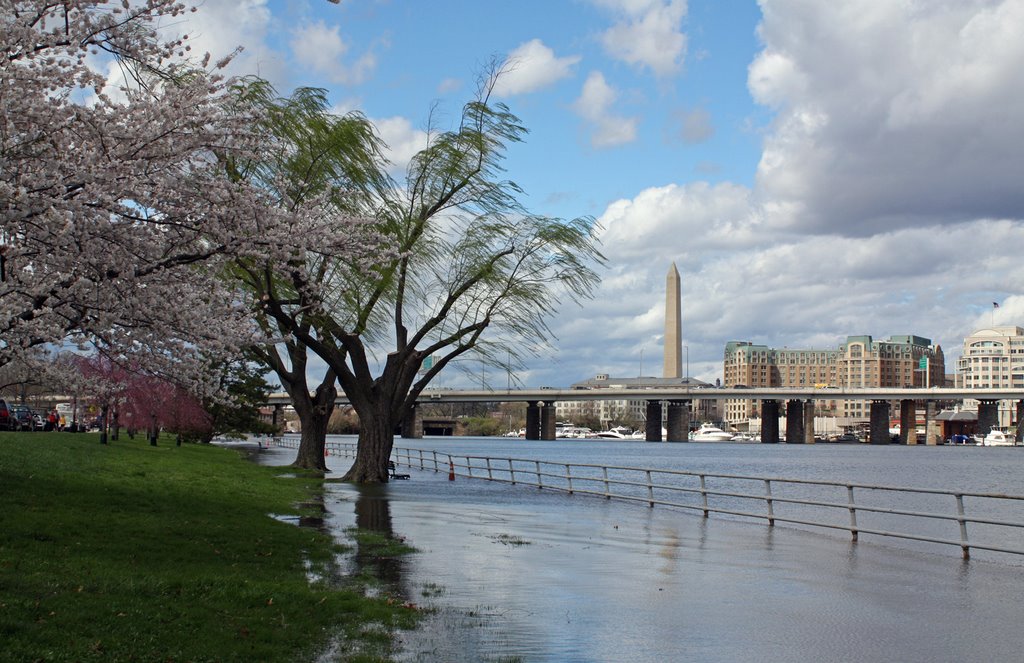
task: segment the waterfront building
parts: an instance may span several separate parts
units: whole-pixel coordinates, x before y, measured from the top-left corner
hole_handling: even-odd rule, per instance
[[[647,400],[638,392],[637,398],[629,399],[590,401],[556,401],[556,417],[560,420],[577,422],[595,418],[606,428],[619,423],[639,428],[645,420]],[[569,388],[575,390],[608,389],[635,389],[640,392],[646,389],[684,387],[698,389],[713,386],[707,383],[690,377],[674,378],[641,377],[629,378],[615,378],[603,373],[592,378],[572,384]],[[690,421],[720,421],[718,399],[699,399],[691,402]],[[668,409],[663,409],[663,426]]]
[[[977,330],[963,340],[962,354],[956,363],[955,386],[967,388],[1024,388],[1024,329],[1016,326],[994,326]],[[1015,401],[1000,401],[998,408],[999,426],[1010,426],[1014,420]],[[964,401],[965,409],[977,409],[978,401]]]
[[[731,341],[726,344],[723,363],[724,383],[727,387],[863,387],[944,386],[945,361],[941,346],[931,344],[929,339],[914,335],[893,336],[884,341],[875,341],[870,335],[851,336],[836,350],[773,348],[744,341]],[[865,419],[869,416],[870,402],[823,399],[815,401],[816,412],[844,418]],[[750,399],[736,398],[725,402],[725,417],[727,422],[740,422],[759,415],[759,402]]]

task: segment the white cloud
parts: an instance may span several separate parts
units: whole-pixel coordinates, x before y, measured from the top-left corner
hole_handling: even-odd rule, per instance
[[[506,97],[533,92],[548,86],[571,75],[573,66],[581,60],[579,56],[556,57],[553,50],[545,45],[538,39],[534,39],[519,46],[509,54],[503,66],[503,72],[496,83],[495,94],[501,97]]]
[[[769,206],[768,220],[775,226],[868,235],[894,227],[953,223],[985,217],[1021,218],[1024,200],[1019,174],[1024,171],[1024,122],[1024,42],[1017,34],[1017,26],[1024,25],[1024,3],[1019,0],[980,0],[976,2],[846,2],[812,3],[784,0],[762,4],[764,18],[759,30],[765,48],[749,68],[748,87],[756,100],[778,111],[757,172],[758,194]]]
[[[206,53],[210,53],[212,63],[228,55],[241,45],[245,49],[236,56],[226,71],[231,75],[257,75],[279,86],[287,80],[287,71],[282,54],[270,47],[266,40],[273,21],[267,0],[239,0],[238,2],[224,3],[213,2],[197,3],[199,11],[186,15],[187,23],[168,25],[168,29],[182,28],[187,31],[192,49],[191,54],[198,60]]]
[[[388,147],[385,155],[392,164],[390,171],[394,174],[404,174],[409,163],[414,155],[427,146],[428,135],[425,131],[414,128],[407,118],[401,117],[388,118],[372,120],[380,135]]]
[[[580,97],[572,104],[575,112],[589,122],[593,130],[590,141],[592,146],[596,148],[612,147],[631,142],[636,139],[637,119],[613,114],[610,109],[617,97],[617,93],[605,80],[602,73],[595,71],[590,74],[585,82]]]
[[[328,77],[332,82],[349,85],[358,84],[366,80],[376,67],[376,56],[369,50],[350,63],[345,63],[344,59],[350,48],[341,36],[339,25],[329,26],[322,21],[313,23],[309,23],[293,30],[290,45],[295,59],[300,63]]]
[[[683,0],[597,0],[597,4],[613,9],[622,17],[619,21],[602,35],[602,43],[608,55],[633,65],[650,68],[657,76],[667,76],[678,72],[684,63],[688,40],[682,29],[682,23],[687,13],[687,2]]]

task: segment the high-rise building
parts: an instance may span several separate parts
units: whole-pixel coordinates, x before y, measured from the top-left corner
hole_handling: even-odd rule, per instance
[[[681,301],[681,278],[674,262],[670,267],[666,279],[666,293],[663,378],[677,378],[682,377],[682,368]]]

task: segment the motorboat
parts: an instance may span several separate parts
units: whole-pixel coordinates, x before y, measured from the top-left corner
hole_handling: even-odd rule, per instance
[[[1015,446],[1016,442],[1014,438],[1010,436],[1004,431],[994,428],[982,439],[981,446]]]
[[[605,439],[627,439],[632,432],[629,428],[621,427],[614,427],[608,430],[595,433],[593,437]]]
[[[760,436],[757,434],[749,432],[742,432],[735,435],[734,436],[731,441],[736,442],[757,443],[761,442]]]
[[[735,435],[713,425],[709,423],[702,423],[698,430],[691,434],[690,440],[694,442],[713,442],[730,441],[734,439]]]

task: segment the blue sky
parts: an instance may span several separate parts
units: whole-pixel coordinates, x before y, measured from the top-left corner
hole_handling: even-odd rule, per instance
[[[1014,29],[1024,23],[1024,0],[723,0],[589,0],[498,2],[366,0],[245,1],[207,0],[187,25],[196,48],[222,55],[241,45],[232,73],[266,76],[283,94],[300,85],[325,87],[338,112],[359,109],[376,123],[399,169],[419,146],[431,108],[439,128],[448,128],[474,90],[475,78],[492,58],[516,64],[500,95],[530,130],[527,141],[510,149],[506,175],[526,189],[525,203],[534,212],[565,217],[592,215],[602,224],[608,267],[594,301],[581,308],[566,306],[551,323],[560,340],[518,376],[526,386],[564,386],[600,372],[622,375],[651,374],[660,370],[664,277],[675,261],[683,279],[683,335],[693,376],[713,382],[721,373],[723,347],[728,340],[748,340],[778,347],[833,348],[850,335],[918,334],[942,345],[951,367],[966,334],[988,324],[1024,324],[1020,247],[1024,246],[1024,188],[1019,184],[1024,165],[1024,43]]]

